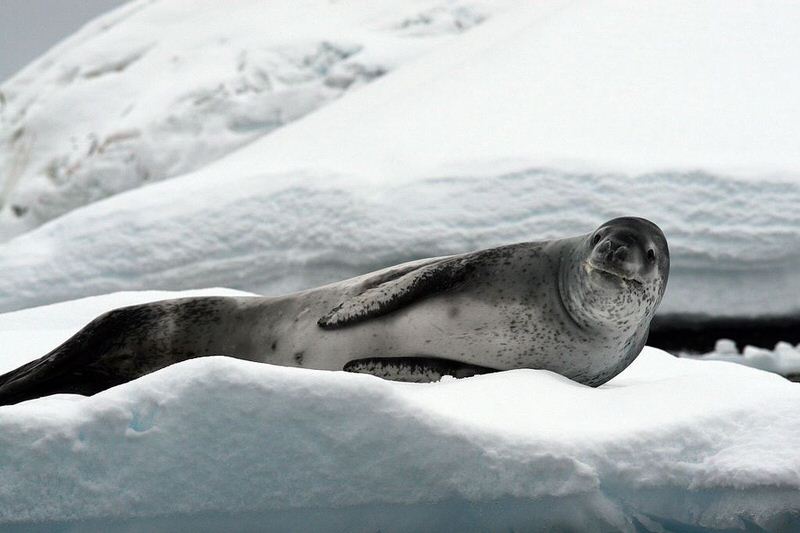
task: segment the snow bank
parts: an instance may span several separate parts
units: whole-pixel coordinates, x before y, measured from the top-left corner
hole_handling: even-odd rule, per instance
[[[350,531],[355,530],[484,529],[674,530],[681,527],[740,528],[755,524],[776,531],[797,527],[800,504],[800,421],[800,387],[775,375],[725,363],[681,360],[648,347],[629,369],[601,388],[588,388],[546,371],[522,370],[422,385],[393,383],[369,376],[278,367],[216,356],[185,362],[89,398],[59,395],[0,409],[0,521],[8,526],[44,521],[43,527],[106,530],[140,528],[172,530],[178,521],[210,530],[246,525]],[[164,295],[113,295],[0,316],[0,329],[76,330],[93,311]],[[29,339],[1,342],[0,359],[25,349],[30,358]]]
[[[743,352],[739,352],[734,342],[726,339],[720,339],[712,352],[692,358],[708,361],[723,361],[736,363],[786,376],[800,378],[800,345],[794,346],[785,342],[778,342],[773,350],[766,349],[753,346],[745,346]]]
[[[644,215],[662,226],[669,239],[673,261],[670,282],[661,311],[740,315],[798,311],[800,243],[799,185],[734,181],[708,175],[657,173],[639,176],[571,174],[536,168],[503,173],[456,175],[401,184],[379,183],[367,187],[347,176],[315,172],[259,175],[238,179],[236,188],[212,176],[189,176],[132,191],[76,211],[0,247],[0,309],[16,309],[108,291],[226,285],[265,294],[279,294],[342,279],[415,258],[437,256],[519,241],[565,237],[591,231],[605,220],[624,214]]]
[[[395,0],[378,4],[364,0],[345,2],[279,0],[267,2],[245,1],[150,2],[137,0],[96,19],[1,86],[0,123],[0,241],[34,227],[69,210],[128,189],[196,169],[370,81],[481,22],[510,3],[478,0]]]
[[[618,7],[604,2],[521,4],[452,39],[376,81],[192,173],[131,191],[74,211],[0,246],[0,309],[9,310],[117,290],[224,285],[273,295],[343,278],[409,259],[460,252],[509,242],[561,237],[587,232],[611,217],[630,214],[649,217],[664,228],[672,248],[673,268],[662,311],[724,315],[789,314],[799,312],[800,204],[800,111],[792,95],[800,93],[800,69],[797,63],[799,5],[779,2],[758,10],[744,3],[706,1]],[[380,15],[391,18],[397,7],[388,6]]]

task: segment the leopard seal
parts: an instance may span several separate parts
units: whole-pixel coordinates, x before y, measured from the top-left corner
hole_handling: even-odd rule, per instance
[[[494,371],[523,368],[547,369],[589,386],[600,386],[627,367],[645,346],[651,320],[664,294],[669,272],[669,253],[666,238],[655,224],[642,218],[626,217],[608,221],[590,234],[556,240],[513,244],[464,254],[413,261],[317,288],[278,297],[202,297],[167,300],[116,309],[98,317],[50,353],[0,377],[0,404],[4,405],[55,393],[92,394],[181,361],[205,355],[222,355],[280,365],[317,369],[362,372],[404,381],[432,381],[447,373],[459,377]]]

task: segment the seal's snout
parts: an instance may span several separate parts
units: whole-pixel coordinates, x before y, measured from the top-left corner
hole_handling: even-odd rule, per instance
[[[646,275],[648,270],[647,252],[649,248],[635,232],[606,228],[605,231],[599,231],[592,236],[593,249],[590,255],[589,264],[594,270],[629,280],[641,282]]]
[[[604,256],[605,261],[609,263],[623,263],[627,260],[629,253],[629,249],[627,245],[621,242],[616,241],[610,238],[607,238],[601,242],[598,248],[599,255]]]
[[[628,253],[628,249],[625,245],[620,245],[613,253],[613,260],[619,262],[624,262],[627,257]]]

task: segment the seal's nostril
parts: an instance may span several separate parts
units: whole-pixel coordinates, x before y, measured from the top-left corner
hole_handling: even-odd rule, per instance
[[[628,248],[625,246],[620,246],[614,253],[614,258],[618,261],[623,261],[627,258],[628,254]]]

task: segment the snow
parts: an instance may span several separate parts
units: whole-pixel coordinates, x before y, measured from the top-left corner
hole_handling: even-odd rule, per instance
[[[785,1],[762,5],[712,0],[662,3],[473,1],[466,0],[163,2],[136,1],[98,18],[0,87],[0,310],[21,310],[0,315],[0,373],[49,352],[100,313],[124,305],[190,295],[282,294],[405,261],[509,243],[585,234],[609,218],[642,215],[661,225],[671,244],[672,270],[662,312],[735,316],[800,313],[800,213],[800,124],[799,5]],[[720,341],[712,354],[678,359],[649,346],[625,372],[595,390],[545,371],[520,370],[423,385],[388,382],[371,376],[280,367],[215,356],[187,361],[89,398],[62,394],[0,409],[0,526],[62,530],[262,530],[265,523],[282,530],[581,530],[670,531],[696,528],[800,529],[800,387],[774,374],[800,374],[800,348],[782,342],[768,350]],[[237,287],[186,291],[114,292],[205,287]]]
[[[59,395],[0,408],[0,523],[81,530],[169,530],[197,523],[202,531],[271,524],[287,529],[408,531],[441,527],[469,530],[538,529],[653,531],[678,527],[739,528],[755,525],[774,531],[796,528],[800,493],[800,420],[795,416],[800,403],[800,387],[772,374],[728,363],[682,360],[648,347],[630,368],[601,388],[587,388],[547,371],[521,370],[429,384],[402,384],[363,375],[279,367],[216,356],[184,362],[89,398]],[[52,347],[65,332],[74,332],[96,313],[129,303],[189,295],[184,293],[115,294],[0,315],[3,371]],[[30,335],[7,337],[13,332],[37,331],[50,340],[32,343]],[[239,294],[215,288],[202,294]]]
[[[529,3],[493,19],[402,68],[380,82],[244,149],[236,157],[208,170],[215,173],[222,168],[244,174],[295,167],[305,162],[374,180],[401,179],[447,168],[472,168],[472,164],[521,159],[549,167],[635,174],[657,171],[701,170],[717,175],[797,178],[800,171],[799,130],[800,109],[794,96],[800,89],[798,62],[800,8],[794,2],[777,2],[765,10],[746,3],[715,0],[626,5],[602,1]],[[345,136],[332,136],[325,127],[337,124],[345,130]],[[275,154],[261,159],[246,156],[270,147]]]
[[[800,345],[794,346],[786,342],[778,342],[772,350],[746,345],[740,354],[734,342],[727,339],[719,339],[712,352],[700,356],[696,356],[692,358],[708,361],[723,361],[736,363],[785,376],[800,377]]]
[[[441,32],[464,3],[420,1],[406,7],[368,8],[360,2],[328,5],[350,40],[366,48],[344,62],[368,55],[373,39],[387,55],[410,50],[398,69],[264,136],[262,129],[245,145],[218,143],[216,130],[159,138],[158,154],[209,152],[205,144],[227,145],[228,156],[197,160],[195,171],[82,206],[0,245],[0,310],[10,310],[120,290],[229,286],[266,294],[284,293],[352,276],[409,259],[462,252],[511,242],[563,237],[589,232],[606,220],[621,215],[643,215],[663,227],[672,248],[672,274],[661,312],[723,315],[782,315],[800,312],[800,232],[800,179],[800,109],[793,95],[800,93],[800,70],[797,63],[799,5],[777,2],[762,10],[740,2],[679,2],[622,6],[607,2],[505,4],[505,13],[482,6],[470,12],[493,15],[467,32]],[[194,17],[178,23],[190,36],[164,28],[165,47],[220,34],[248,46],[251,6],[212,19],[208,33],[191,25]],[[136,108],[165,119],[161,84],[148,79],[148,105]],[[302,19],[311,42],[337,42],[326,23]],[[214,55],[201,47],[203,61],[190,67],[220,83]],[[163,2],[124,19],[114,28],[135,27],[150,9],[185,9]],[[75,182],[82,198],[98,198],[99,182]],[[400,13],[430,13],[398,25]],[[36,64],[14,79],[38,79]],[[91,26],[83,31],[85,46],[95,47]],[[53,206],[69,197],[51,189]],[[76,48],[74,62],[86,60],[88,51]],[[118,75],[135,71],[154,51]],[[195,117],[213,129],[211,114]],[[105,90],[98,86],[91,95],[109,99]],[[70,40],[50,54],[71,49]],[[218,118],[234,113],[226,104]],[[294,9],[275,3],[289,17]],[[194,84],[169,90],[195,90]],[[324,9],[311,2],[302,9]]]
[[[187,3],[137,0],[96,19],[0,86],[0,240],[5,240],[68,211],[122,191],[197,169],[361,86],[480,23],[512,2],[475,0],[394,0],[377,4],[364,0],[341,2],[318,0],[239,1],[234,4],[209,0]]]
[[[662,312],[703,312],[720,315],[775,314],[798,311],[800,242],[800,214],[795,207],[800,199],[800,185],[739,182],[706,175],[652,174],[631,179],[618,175],[566,174],[544,169],[523,169],[516,172],[420,179],[411,183],[362,186],[341,175],[299,172],[238,178],[236,187],[212,177],[186,176],[126,193],[71,213],[0,246],[0,309],[17,309],[99,293],[133,289],[229,286],[264,294],[280,294],[342,279],[412,259],[444,255],[520,241],[566,237],[589,232],[606,220],[622,214],[643,215],[662,226],[671,245],[672,267]]]

